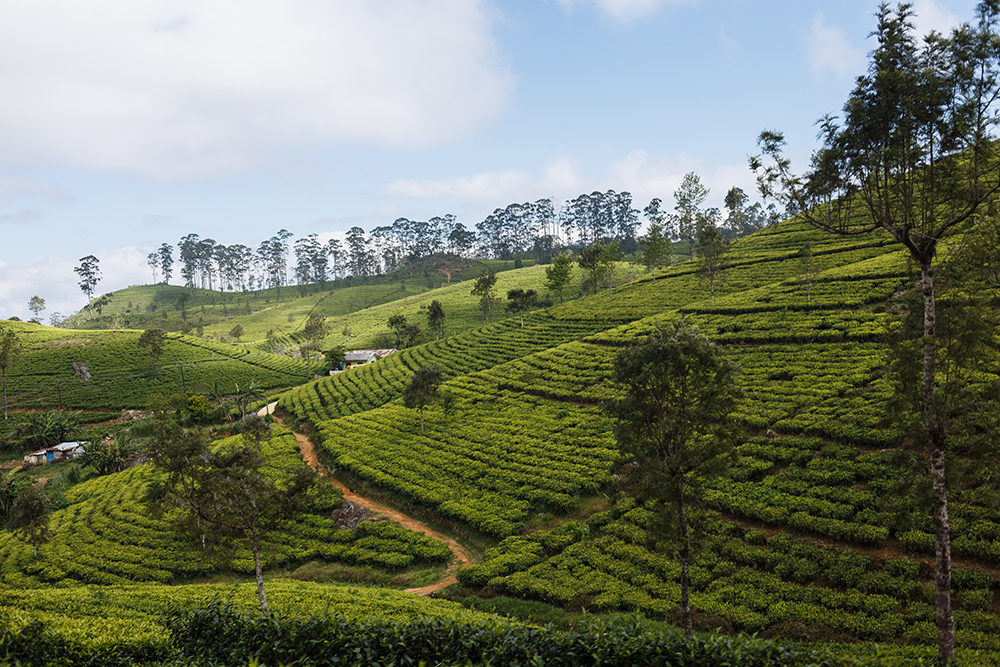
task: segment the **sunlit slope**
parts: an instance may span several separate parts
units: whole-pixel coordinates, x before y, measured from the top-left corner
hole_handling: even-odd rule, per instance
[[[325,345],[347,345],[348,340],[344,332],[346,326],[350,326],[351,337],[349,345],[350,349],[369,349],[383,346],[378,343],[385,343],[395,348],[395,335],[388,326],[389,316],[402,315],[411,323],[419,325],[424,332],[423,340],[433,340],[427,321],[426,309],[432,300],[440,301],[446,313],[446,334],[450,336],[477,329],[486,323],[479,305],[479,298],[472,295],[473,280],[461,282],[454,282],[436,289],[416,293],[409,291],[411,282],[406,282],[406,292],[400,291],[393,300],[352,312],[348,315],[325,311],[321,302],[314,311],[327,316],[330,329]],[[505,311],[506,293],[513,289],[535,290],[541,299],[546,297],[544,265],[497,272],[496,293],[500,298],[493,314],[494,323],[517,316]],[[574,279],[565,291],[565,299],[578,297],[581,272],[574,268]],[[254,332],[263,328],[255,325]],[[558,296],[553,296],[554,301],[558,304]]]
[[[374,363],[305,384],[282,395],[279,406],[298,417],[316,423],[378,407],[400,396],[417,369],[428,364],[438,364],[448,377],[453,378],[489,368],[507,361],[598,332],[605,327],[606,323],[558,321],[540,311],[526,316],[523,328],[518,319],[508,318],[495,325],[482,327],[426,344],[402,350]]]
[[[166,395],[184,392],[233,394],[237,384],[243,389],[252,382],[262,390],[298,385],[313,376],[313,369],[306,361],[252,350],[248,347],[230,345],[175,333],[167,334],[163,354],[154,362],[148,347],[138,345],[142,332],[126,330],[106,331],[56,329],[32,324],[11,322],[24,344],[25,351],[7,372],[9,402],[12,409],[102,409],[144,408],[151,393]],[[89,379],[83,373],[81,364],[86,367]]]
[[[846,266],[894,250],[887,239],[877,235],[858,237],[839,237],[822,233],[801,222],[790,220],[764,229],[733,244],[726,260],[726,268],[716,280],[716,299],[782,281],[799,279],[805,273],[800,256],[803,246],[808,244],[812,254],[812,273],[840,266]],[[610,300],[607,290],[549,310],[552,315],[561,319],[585,319],[612,320],[639,319],[685,306],[690,303],[710,299],[710,286],[700,274],[696,260],[681,263],[659,272],[655,278],[648,276],[616,288]]]

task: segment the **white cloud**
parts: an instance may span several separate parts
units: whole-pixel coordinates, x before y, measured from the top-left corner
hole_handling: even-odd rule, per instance
[[[502,109],[513,88],[513,77],[496,52],[491,30],[491,11],[484,0],[298,0],[274,3],[257,0],[152,0],[145,2],[38,0],[28,3],[5,2],[0,30],[0,61],[18,65],[0,69],[0,86],[8,103],[0,106],[0,145],[6,162],[59,165],[129,173],[163,180],[189,180],[246,172],[277,154],[343,143],[417,147],[453,140],[481,126]]]
[[[952,28],[957,27],[961,22],[958,16],[937,6],[935,0],[915,0],[913,10],[915,15],[913,20],[916,34],[921,37],[928,34],[933,30],[943,34],[948,34]]]
[[[507,170],[496,172],[485,172],[466,178],[461,177],[438,181],[426,180],[397,180],[386,185],[386,191],[391,196],[423,199],[445,197],[454,197],[479,202],[505,202],[512,197],[519,198],[529,184],[529,177],[527,173],[519,170]]]
[[[582,180],[571,160],[567,158],[560,158],[546,167],[540,185],[543,190],[558,193],[567,193],[579,189],[582,185]]]
[[[841,29],[827,25],[825,16],[821,10],[815,16],[808,42],[808,57],[812,73],[818,76],[828,72],[840,77],[853,77],[863,73],[865,66],[865,53],[863,49],[850,43]]]
[[[623,159],[612,164],[610,170],[609,182],[611,187],[618,190],[631,192],[633,199],[641,208],[653,198],[658,197],[666,203],[680,184],[685,174],[692,171],[699,172],[703,166],[700,161],[684,155],[671,158],[664,158],[653,155],[644,150],[636,150],[631,152]]]
[[[621,24],[627,24],[654,13],[664,6],[674,4],[692,4],[695,0],[555,0],[567,10],[572,10],[578,5],[584,4],[589,2]]]

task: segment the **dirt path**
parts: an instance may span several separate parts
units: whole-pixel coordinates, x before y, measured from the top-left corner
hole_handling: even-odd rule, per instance
[[[326,470],[320,465],[314,445],[305,435],[295,433],[304,461],[342,490],[345,499],[383,515],[407,529],[418,532],[445,543],[452,552],[453,557],[442,579],[430,585],[418,588],[406,589],[406,592],[426,596],[457,582],[457,571],[471,563],[469,554],[456,540],[437,531],[424,523],[393,509],[356,494],[342,482],[328,477]],[[272,414],[277,403],[271,403],[259,411],[260,415]],[[284,425],[279,419],[275,418],[278,423]]]

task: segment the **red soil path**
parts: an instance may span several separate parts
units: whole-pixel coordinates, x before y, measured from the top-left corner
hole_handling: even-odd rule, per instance
[[[418,588],[406,589],[406,592],[426,596],[457,582],[457,571],[471,563],[470,555],[456,540],[441,533],[422,522],[391,508],[361,496],[354,492],[341,482],[328,476],[326,470],[320,463],[313,443],[304,435],[295,433],[304,461],[342,490],[345,499],[383,515],[407,529],[418,532],[445,543],[452,552],[453,557],[442,579],[430,585]],[[259,411],[261,415],[272,414],[276,403],[272,403]],[[280,419],[275,417],[276,421],[284,426]]]

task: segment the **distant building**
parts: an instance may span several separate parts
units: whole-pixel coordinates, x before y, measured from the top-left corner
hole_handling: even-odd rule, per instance
[[[58,462],[77,458],[83,455],[84,451],[83,446],[85,442],[75,441],[62,443],[48,448],[37,451],[24,457],[24,462],[38,465],[48,463]]]
[[[395,349],[381,349],[377,350],[355,350],[346,353],[344,359],[344,370],[371,363],[396,351]]]

